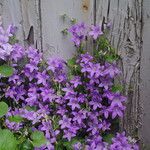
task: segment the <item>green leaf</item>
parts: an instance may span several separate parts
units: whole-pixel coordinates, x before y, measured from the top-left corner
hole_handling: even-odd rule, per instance
[[[24,141],[22,144],[19,145],[19,150],[33,150],[34,148],[32,144],[29,140]]]
[[[68,29],[66,28],[61,31],[63,35],[68,35]]]
[[[32,142],[35,147],[39,147],[45,144],[46,144],[47,141],[45,137],[43,132],[38,131],[34,131],[31,135]]]
[[[0,150],[16,150],[17,148],[17,141],[12,132],[6,129],[2,130],[0,130]]]
[[[29,111],[36,111],[36,109],[37,111],[36,106],[31,106],[33,107],[29,106],[26,106],[26,109]]]
[[[8,111],[8,105],[4,102],[0,102],[0,117],[4,116]]]
[[[73,146],[75,143],[82,142],[82,140],[80,139],[74,138],[70,141],[65,141],[63,144],[67,150],[73,150]]]
[[[76,59],[74,57],[70,59],[69,58],[67,62],[68,66],[74,66],[76,63]]]
[[[56,130],[59,126],[59,122],[60,118],[58,116],[54,115],[52,118],[53,122],[53,129]]]
[[[72,145],[70,142],[66,142],[63,144],[65,147],[65,149],[69,150],[73,150]]]
[[[123,88],[121,85],[114,85],[112,88],[112,92],[122,92]]]
[[[9,43],[12,45],[16,43],[18,43],[18,38],[17,40],[16,36],[13,36],[9,38]]]
[[[8,77],[12,75],[13,73],[13,68],[12,67],[5,64],[3,65],[1,65],[0,68],[0,75],[2,75],[4,77]]]
[[[109,62],[113,62],[117,60],[118,58],[116,56],[112,55],[106,55],[105,58],[105,60]]]
[[[55,149],[56,150],[65,150],[65,148],[63,144],[64,142],[62,140],[58,140],[58,142],[56,142]]]
[[[9,121],[19,123],[24,120],[23,119],[21,116],[17,115],[14,116],[10,116],[9,119],[8,117]]]
[[[73,24],[77,23],[77,19],[75,18],[71,18],[71,20],[70,20],[72,24]]]
[[[112,138],[115,136],[112,134],[108,134],[104,136],[103,139],[104,141],[110,144],[112,143]]]

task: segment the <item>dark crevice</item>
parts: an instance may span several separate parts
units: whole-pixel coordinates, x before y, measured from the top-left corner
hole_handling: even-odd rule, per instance
[[[108,4],[107,13],[107,21],[109,19],[110,7],[110,0],[108,0]]]
[[[39,0],[39,8],[38,6],[39,10],[39,22],[40,26],[39,24],[40,32],[40,36],[41,48],[40,48],[42,52],[43,50],[43,40],[42,35],[43,37],[42,32],[42,17],[41,4],[41,0]]]
[[[94,0],[94,9],[93,7],[94,11],[93,9],[94,13],[94,24],[95,26],[97,22],[96,18],[98,17],[96,17],[97,13],[96,15],[97,9],[97,0]]]
[[[34,45],[34,30],[33,26],[31,26],[29,32],[28,36],[26,40],[27,44],[30,45]]]
[[[141,92],[140,92],[142,88],[141,88],[140,84],[141,86],[141,75],[142,69],[141,71],[142,64],[140,63],[142,63],[143,43],[143,35],[144,19],[144,13],[143,0],[141,2],[140,14],[141,13],[140,15],[141,17],[139,21],[140,21],[140,40],[139,47],[140,45],[139,50],[140,48],[139,55],[139,72],[138,83],[139,81],[138,90],[138,105],[139,109],[137,110],[138,112],[137,111],[138,115],[138,124],[139,128],[138,133],[140,135],[139,140],[139,142],[141,149],[144,147],[144,141],[142,136],[141,138],[142,134],[142,129],[141,131],[142,126],[141,126],[143,118],[143,101],[141,96]]]
[[[117,11],[119,14],[119,3],[120,5],[119,1],[121,0],[118,0],[117,7]]]
[[[103,15],[102,26],[102,31],[104,31],[105,21],[105,17]]]

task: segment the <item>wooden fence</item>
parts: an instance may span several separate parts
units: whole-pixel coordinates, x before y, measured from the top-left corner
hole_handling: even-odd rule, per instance
[[[79,22],[83,21],[89,24],[100,24],[105,21],[106,22],[111,21],[113,26],[109,38],[112,44],[121,56],[121,60],[119,64],[123,72],[121,79],[125,89],[125,94],[127,95],[128,99],[126,114],[122,121],[121,125],[130,135],[137,136],[144,142],[148,149],[150,149],[150,132],[149,128],[150,124],[150,0],[0,0],[0,14],[4,27],[12,23],[18,27],[18,36],[23,45],[27,45],[32,44],[36,47],[43,50],[45,55],[55,55],[68,59],[74,52],[74,48],[68,38],[62,35],[61,31],[70,25],[69,19],[64,20],[62,16],[66,14],[72,18],[76,18]]]

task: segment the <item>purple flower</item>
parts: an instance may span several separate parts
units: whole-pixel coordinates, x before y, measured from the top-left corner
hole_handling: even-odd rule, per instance
[[[75,150],[79,150],[83,149],[82,144],[80,142],[76,142],[78,143],[73,144],[73,149]]]
[[[103,109],[101,111],[103,115],[104,113],[104,117],[107,119],[109,117],[110,111],[107,107],[103,106]]]
[[[46,71],[42,71],[44,72],[38,72],[37,76],[35,77],[38,79],[37,84],[40,84],[47,85],[48,74],[47,76]]]
[[[24,100],[24,95],[25,97],[26,92],[23,86],[22,84],[22,86],[18,86],[14,87],[16,86],[12,87],[8,87],[8,88],[5,92],[5,94],[6,98],[10,97],[11,98],[15,101],[22,100]]]
[[[113,142],[110,146],[110,150],[121,150],[125,148],[127,150],[136,150],[137,149],[138,150],[138,147],[135,146],[137,145],[133,143],[132,145],[132,143],[130,144],[126,136],[125,137],[125,132],[124,132],[120,134],[118,132],[116,136],[116,137],[112,139],[112,143]]]
[[[53,72],[57,72],[58,70],[58,72],[63,70],[65,65],[65,63],[62,59],[56,58],[51,58],[50,60],[49,58],[48,64],[48,68],[47,69],[52,71]]]
[[[0,28],[0,58],[4,60],[11,55],[12,50],[13,52],[13,47],[10,43],[9,45],[9,39],[12,35],[13,36],[12,30],[12,26],[9,26],[7,30],[5,31],[2,27],[1,25]]]
[[[89,137],[87,140],[88,145],[86,145],[86,150],[108,150],[105,148],[107,148],[105,143],[102,142],[102,137],[100,135],[96,134],[96,135]]]
[[[85,38],[87,34],[86,31],[86,27],[84,23],[78,23],[80,24],[76,24],[72,26],[69,30],[70,33],[72,33],[72,40],[76,46],[79,46],[81,43]]]
[[[107,76],[102,77],[100,78],[100,82],[99,87],[104,87],[105,89],[106,90],[107,90],[113,85],[112,80],[112,79]]]
[[[7,56],[9,56],[13,50],[12,45],[8,44],[10,43],[6,43],[1,45],[0,46],[1,46],[0,51],[0,58],[4,60],[5,60]]]
[[[61,129],[68,128],[70,128],[71,124],[71,120],[73,119],[69,118],[65,115],[66,116],[63,116],[62,120],[59,121],[59,125],[61,125]]]
[[[106,25],[107,28],[110,29],[114,26],[113,25],[112,22],[108,22]]]
[[[13,82],[14,84],[21,85],[19,84],[23,82],[20,82],[20,76],[16,74],[14,74],[10,77],[9,78],[9,82]],[[18,82],[19,82],[19,83],[18,84]]]
[[[104,67],[101,67],[99,63],[93,64],[95,63],[90,62],[87,64],[82,65],[82,66],[81,72],[85,73],[83,72],[88,72],[89,74],[89,78],[94,78],[92,77],[98,78],[99,76],[103,76],[102,68]]]
[[[17,27],[12,24],[8,26],[7,33],[9,33],[9,36],[11,36],[15,34],[17,30]]]
[[[80,62],[84,64],[86,64],[92,61],[93,59],[93,57],[88,53],[84,53],[86,54],[81,54],[80,57]]]
[[[12,122],[7,119],[5,121],[6,126],[10,129],[15,131],[19,131],[22,127],[22,123],[20,123]]]
[[[61,114],[59,115],[64,116],[67,111],[65,107],[60,106],[59,108],[58,106],[57,114]]]
[[[82,35],[78,36],[80,35],[74,34],[73,38],[72,39],[73,43],[74,42],[76,46],[80,46],[81,42],[84,38],[84,36]]]
[[[37,87],[35,85],[31,85],[31,86],[28,91],[28,98],[25,99],[25,100],[28,104],[29,106],[33,106],[37,103],[38,103],[39,94],[37,92]]]
[[[16,87],[15,91],[16,91],[17,94],[16,94],[15,98],[18,102],[20,100],[24,100],[25,99],[26,91],[24,88],[24,85],[23,85]]]
[[[40,121],[38,120],[40,119],[37,114],[36,112],[30,110],[30,111],[24,108],[25,109],[20,109],[19,111],[19,115],[24,118],[25,118],[30,121],[32,121],[32,124],[34,124]]]
[[[10,32],[9,27],[8,30],[5,31],[1,25],[0,27],[0,45],[8,43],[9,39],[9,37],[13,36],[12,35]]]
[[[70,141],[72,137],[75,137],[77,132],[79,128],[75,126],[70,126],[70,128],[66,130],[64,130],[64,136],[63,137],[68,139]]]
[[[107,75],[108,75],[112,78],[113,78],[117,75],[121,73],[119,69],[113,64],[110,64],[106,63],[105,66],[104,74]]]
[[[86,102],[87,98],[86,100],[86,95],[82,94],[79,94],[78,98],[78,102],[81,103],[82,103]]]
[[[77,150],[85,149],[86,150],[119,150],[128,149],[139,150],[136,141],[126,136],[124,132],[120,134],[119,133],[113,138],[111,144],[104,142],[103,133],[112,132],[111,125],[113,120],[116,120],[116,117],[122,117],[125,109],[126,98],[119,92],[112,92],[112,88],[115,77],[121,73],[115,63],[108,63],[103,60],[99,62],[95,57],[86,52],[76,54],[74,58],[76,58],[76,65],[80,67],[76,70],[73,68],[68,67],[66,62],[59,58],[50,58],[46,64],[43,58],[43,54],[38,51],[37,49],[30,47],[26,49],[18,44],[10,45],[10,38],[15,32],[15,28],[11,25],[6,31],[0,26],[0,57],[2,62],[8,62],[14,68],[14,72],[12,76],[1,80],[0,89],[1,97],[5,96],[2,101],[6,99],[9,109],[8,113],[3,118],[2,128],[8,128],[14,132],[22,133],[24,126],[26,129],[24,134],[30,136],[26,131],[31,130],[33,131],[38,130],[43,132],[47,140],[47,143],[38,148],[33,148],[36,150],[54,150],[56,146],[62,143],[61,141],[71,141],[72,149]],[[85,47],[84,43],[89,36],[92,36],[96,41],[103,33],[100,26],[92,26],[89,33],[87,26],[83,23],[73,25],[69,30],[72,35],[72,39],[77,47],[82,46],[79,48]],[[9,117],[17,115],[23,118],[20,122],[12,122]],[[69,75],[71,71],[73,78],[69,81]],[[81,140],[82,144],[77,142]]]
[[[68,104],[68,106],[70,106],[72,110],[75,110],[75,108],[78,108],[79,110],[80,106],[77,99],[73,99],[75,100],[70,100]]]
[[[37,58],[39,55],[39,54],[38,50],[31,47],[30,46],[26,52],[28,57],[28,58],[33,59]]]
[[[110,130],[110,126],[112,125],[104,120],[102,123],[102,131]]]
[[[11,59],[15,61],[16,62],[21,59],[25,56],[25,50],[21,45],[17,44],[16,43],[13,47],[13,50],[11,55]]]
[[[55,94],[54,95],[54,90],[50,88],[46,87],[42,87],[41,89],[40,87],[41,93],[41,94],[43,102],[48,101],[48,102],[52,102],[55,98],[57,98]]]
[[[66,73],[59,73],[61,74],[57,73],[55,74],[54,75],[54,81],[59,83],[63,83],[67,80],[67,76]]]
[[[85,23],[81,22],[83,23],[79,23],[72,26],[69,30],[69,32],[73,34],[74,35],[75,34],[80,35],[84,35],[85,33],[86,27]]]
[[[33,71],[37,71],[38,69],[37,64],[33,61],[31,61],[28,65],[27,63],[25,67],[27,70],[28,68],[31,74]]]
[[[86,117],[86,111],[80,110],[79,112],[75,112],[71,113],[74,115],[73,121],[75,121],[79,124],[81,124]]]
[[[82,84],[81,79],[79,76],[76,76],[69,82],[72,83],[75,88],[79,85],[81,85]]]
[[[52,127],[51,121],[46,121],[48,122],[42,122],[42,126],[40,130],[45,131],[45,135],[47,139],[48,138],[49,140],[50,136],[50,130]]]
[[[93,126],[91,125],[88,129],[87,131],[91,131],[91,134],[94,135],[98,133],[99,133],[100,129],[101,131],[102,125],[103,124],[93,124]]]
[[[62,91],[64,91],[66,96],[70,96],[69,97],[73,95],[74,97],[76,94],[76,93],[72,87],[68,87],[70,86],[68,84],[67,87],[63,88]]]
[[[15,115],[18,115],[19,111],[16,109],[15,111],[9,110],[7,114],[6,115],[7,120],[6,118],[5,122],[6,126],[10,129],[15,131],[19,131],[22,127],[23,129],[23,123],[21,122],[14,122],[9,120],[9,117],[11,117]]]
[[[125,109],[124,105],[123,107],[115,106],[114,107],[110,107],[109,109],[112,113],[112,118],[113,120],[116,116],[123,117],[123,112]]]
[[[112,96],[114,96],[111,103],[111,107],[117,106],[122,107],[123,107],[123,102],[127,101],[126,100],[126,97],[125,97],[121,95],[119,94],[121,93],[116,93]]]
[[[103,34],[103,33],[100,26],[96,26],[92,25],[91,28],[91,32],[90,30],[89,35],[93,37],[93,39],[95,39],[96,40],[99,36]]]
[[[96,100],[91,100],[93,101],[89,102],[89,105],[93,106],[93,110],[96,110],[98,108],[102,108],[102,106],[100,102]]]

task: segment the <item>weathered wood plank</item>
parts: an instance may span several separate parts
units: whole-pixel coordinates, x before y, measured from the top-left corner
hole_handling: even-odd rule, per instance
[[[1,6],[0,15],[2,16],[2,20],[4,27],[6,27],[11,23],[18,27],[17,37],[19,38],[20,42],[24,43],[25,45],[28,44],[33,44],[37,46],[39,48],[41,48],[41,42],[40,37],[41,37],[40,33],[40,29],[39,10],[39,0],[32,0],[28,1],[20,0],[0,0],[0,8]]]
[[[105,16],[105,21],[107,22],[111,21],[113,25],[112,29],[110,33],[109,38],[112,44],[116,49],[120,55],[121,57],[120,65],[122,69],[123,73],[122,77],[123,81],[122,83],[124,86],[125,90],[125,94],[126,94],[128,98],[127,107],[126,111],[125,116],[123,119],[122,126],[127,132],[128,133],[133,136],[137,136],[138,134],[138,129],[140,126],[140,122],[141,104],[139,101],[139,83],[140,71],[139,73],[140,65],[141,49],[142,35],[141,30],[142,32],[142,1],[140,0],[97,0],[96,21],[97,23],[101,23]]]
[[[148,0],[144,0],[143,3],[143,12],[144,10],[143,17],[144,24],[143,31],[143,51],[141,51],[142,56],[141,63],[141,70],[140,72],[141,76],[140,95],[141,99],[143,103],[143,118],[141,134],[142,137],[145,145],[145,149],[148,150],[150,149],[150,129],[149,131],[150,123],[150,1]]]
[[[62,35],[61,31],[71,25],[69,19],[63,20],[61,15],[65,14],[80,21],[84,21],[90,24],[95,22],[101,24],[104,19],[104,17],[106,22],[112,21],[113,26],[109,36],[110,41],[122,58],[119,63],[123,73],[121,79],[125,89],[125,94],[127,95],[128,99],[126,114],[121,125],[130,135],[142,137],[145,143],[150,143],[149,137],[150,137],[149,127],[150,119],[149,115],[150,113],[150,105],[149,101],[150,95],[149,88],[150,90],[150,64],[149,41],[150,29],[150,0],[60,0],[0,0],[0,16],[2,16],[3,26],[7,27],[11,22],[18,27],[18,31],[17,36],[23,44],[33,44],[37,47],[44,50],[45,56],[50,55],[56,55],[65,58],[69,58],[74,52],[74,47],[69,38]],[[144,27],[143,24],[143,9],[144,11]],[[143,119],[142,118],[142,111],[144,112]],[[142,130],[141,127],[141,119],[142,121]],[[143,51],[141,50],[143,45]]]
[[[20,5],[20,1],[18,0],[12,1],[14,0],[0,0],[0,15],[2,18],[2,22],[4,27],[7,28],[9,24],[10,25],[12,23],[16,26],[18,27],[19,33],[18,31],[17,36],[20,40],[22,42],[24,41],[23,30],[22,23],[22,19]]]
[[[24,37],[26,44],[30,44],[34,45],[38,48],[41,48],[41,40],[40,23],[41,25],[40,18],[40,13],[39,6],[40,0],[28,0],[30,1],[21,0],[20,3],[22,18],[22,22]]]
[[[83,21],[90,24],[93,23],[93,17],[94,19],[93,10],[93,5],[94,1],[86,0],[64,0],[62,1],[58,0],[52,1],[54,0],[42,0],[41,3],[41,15],[42,21],[41,19],[42,33],[42,43],[45,54],[45,56],[53,55],[54,56],[56,55],[68,59],[74,52],[73,44],[71,43],[69,38],[64,36],[61,32],[63,29],[67,28],[71,25],[69,19],[65,18],[67,19],[64,22],[62,15],[66,14],[72,18],[76,18],[79,22]]]
[[[66,14],[72,18],[89,23],[89,24],[94,23],[94,16],[93,12],[94,8],[94,1],[86,0],[71,0],[73,1],[67,0],[60,1],[56,0],[57,1],[49,0],[29,0],[31,1],[18,0],[12,1],[14,0],[0,0],[0,8],[1,6],[0,15],[2,16],[3,24],[6,28],[10,23],[12,23],[18,27],[18,31],[17,36],[21,42],[27,45],[33,44],[34,45],[38,48],[43,49],[45,53],[45,56],[50,55],[58,55],[64,57],[62,58],[67,58],[71,56],[74,51],[73,45],[69,40],[69,38],[62,35],[61,31],[65,28],[69,27],[71,25],[69,19],[65,21],[64,22],[61,15]]]

